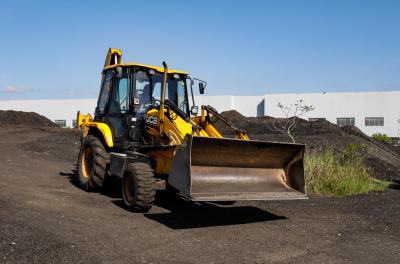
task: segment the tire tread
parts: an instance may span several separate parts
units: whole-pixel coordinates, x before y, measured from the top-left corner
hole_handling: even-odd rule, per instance
[[[134,210],[148,210],[153,206],[156,194],[155,185],[154,171],[152,167],[149,162],[143,161],[138,161],[127,164],[126,170],[136,177],[137,190],[137,194],[135,204],[128,206]]]

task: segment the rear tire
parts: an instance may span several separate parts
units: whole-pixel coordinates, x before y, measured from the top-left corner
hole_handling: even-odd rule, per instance
[[[99,189],[103,187],[104,181],[106,176],[107,166],[109,162],[109,155],[105,149],[101,141],[96,137],[92,135],[88,135],[83,141],[81,145],[81,149],[79,155],[78,172],[80,185],[83,189],[88,190],[92,190]]]
[[[156,193],[155,184],[154,171],[152,167],[149,162],[143,161],[135,161],[137,162],[130,163],[126,166],[122,181],[122,191],[124,203],[126,207],[130,210],[135,211],[148,211],[153,205],[155,199]]]

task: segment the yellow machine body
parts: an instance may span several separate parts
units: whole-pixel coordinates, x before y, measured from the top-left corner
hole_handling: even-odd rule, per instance
[[[237,129],[234,138],[227,138],[216,128],[211,120],[216,117],[223,118],[208,106],[202,106],[200,115],[184,119],[170,107],[162,103],[159,109],[151,109],[144,114],[145,130],[145,136],[149,144],[164,147],[144,149],[140,152],[154,160],[154,169],[157,176],[166,179],[170,185],[191,199],[200,201],[237,200],[265,200],[288,199],[306,199],[306,194],[303,163],[304,145],[287,143],[274,142],[252,141],[244,131]],[[95,122],[91,116],[78,113],[78,127],[84,131],[84,136],[94,130],[100,135],[110,151],[115,151],[113,130],[108,124],[101,122]],[[117,49],[109,49],[104,68],[140,66],[169,74],[175,73],[187,75],[186,72],[173,70],[142,64],[131,63],[121,64],[122,52]]]

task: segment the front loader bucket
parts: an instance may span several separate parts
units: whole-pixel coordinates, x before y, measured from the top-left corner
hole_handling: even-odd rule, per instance
[[[252,141],[234,139],[201,137],[187,135],[178,149],[172,163],[168,183],[188,198],[195,201],[222,201],[302,199],[306,198],[305,181],[304,175],[303,160],[305,146],[301,144],[295,144],[274,142]]]

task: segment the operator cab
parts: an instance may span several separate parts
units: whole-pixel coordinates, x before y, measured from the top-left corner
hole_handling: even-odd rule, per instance
[[[122,63],[122,51],[114,48],[110,48],[105,61],[100,92],[95,112],[94,121],[106,123],[111,128],[113,136],[113,140],[116,146],[138,140],[137,133],[132,133],[132,128],[135,127],[140,130],[139,126],[145,113],[152,109],[156,109],[160,110],[164,72],[164,68],[144,64],[134,63]],[[193,88],[194,81],[199,81],[199,88],[201,95],[204,92],[205,82],[197,79],[191,79],[186,72],[174,70],[168,70],[166,85],[164,105],[171,109],[183,119],[188,120],[191,114],[197,116],[197,108],[194,103]],[[192,102],[192,109],[189,109],[188,92],[188,88],[191,88]]]
[[[132,120],[136,121],[138,125],[142,125],[141,122],[145,113],[151,109],[160,109],[163,75],[164,74],[151,68],[136,66],[124,66],[120,67],[116,66],[103,71],[103,77],[98,102],[96,107],[94,120],[107,123],[113,131],[114,139],[115,143],[131,140],[138,137],[130,135],[129,131],[132,126]],[[188,95],[188,87],[191,83],[188,75],[184,73],[169,73],[167,80],[165,104],[173,108],[182,118],[186,119],[190,118]]]

